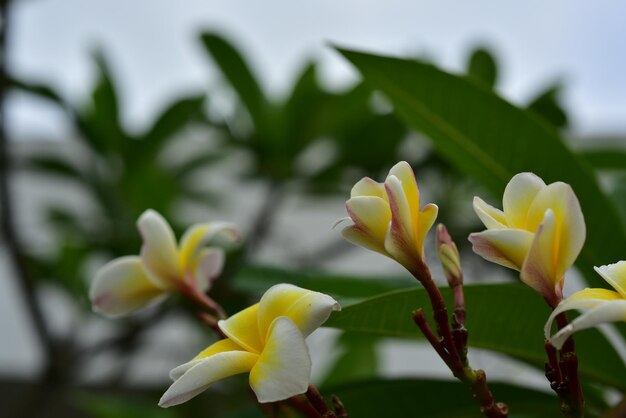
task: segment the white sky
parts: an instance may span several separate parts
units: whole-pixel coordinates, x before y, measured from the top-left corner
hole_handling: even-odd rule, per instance
[[[92,72],[89,49],[99,44],[107,50],[124,91],[124,103],[127,122],[140,127],[151,115],[172,97],[207,85],[212,70],[197,41],[197,34],[204,28],[219,29],[234,36],[257,66],[264,82],[277,92],[288,86],[297,68],[307,56],[321,57],[325,75],[334,83],[350,77],[351,69],[325,45],[327,41],[388,54],[406,55],[425,51],[449,69],[460,68],[471,45],[482,41],[493,47],[498,54],[504,74],[499,87],[513,100],[523,100],[551,81],[562,78],[567,84],[566,100],[573,114],[578,132],[626,132],[626,3],[618,0],[595,2],[566,0],[511,2],[488,1],[344,0],[289,1],[283,0],[248,1],[178,0],[21,0],[16,4],[13,21],[11,63],[16,73],[51,82],[74,99],[82,98],[89,85]],[[12,103],[11,128],[16,135],[23,136],[53,132],[59,137],[63,131],[62,118],[31,101],[16,98]]]

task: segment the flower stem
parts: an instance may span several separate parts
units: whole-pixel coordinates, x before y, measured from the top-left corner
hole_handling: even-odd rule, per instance
[[[470,367],[466,356],[467,348],[468,333],[464,326],[466,314],[465,303],[462,282],[456,285],[453,290],[455,304],[455,308],[452,318],[452,328],[449,321],[445,301],[439,289],[433,280],[428,266],[420,259],[416,268],[409,272],[423,285],[427,292],[433,309],[435,322],[437,326],[437,332],[441,338],[436,336],[426,321],[423,309],[418,309],[413,314],[413,319],[424,335],[455,376],[461,381],[470,385],[474,397],[480,405],[481,414],[489,418],[507,418],[510,410],[506,404],[497,402],[489,388],[486,379],[486,373],[482,370],[475,370]]]
[[[553,388],[561,400],[561,410],[564,416],[568,418],[584,418],[584,413],[585,401],[578,374],[578,362],[575,350],[574,340],[571,336],[565,343],[560,351],[560,358],[557,367],[550,365],[554,368],[559,370],[559,374],[560,380],[557,385],[559,390]],[[558,329],[562,329],[569,325],[569,321],[565,313],[560,313],[556,318]],[[555,384],[551,380],[551,385]]]

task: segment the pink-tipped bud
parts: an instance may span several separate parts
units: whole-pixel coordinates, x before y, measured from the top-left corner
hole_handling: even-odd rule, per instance
[[[436,245],[441,264],[443,268],[446,278],[450,287],[453,288],[462,284],[463,278],[459,253],[457,248],[446,228],[442,223],[437,226],[436,241]]]

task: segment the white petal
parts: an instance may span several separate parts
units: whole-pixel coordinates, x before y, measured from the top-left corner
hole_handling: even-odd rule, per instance
[[[508,227],[508,224],[504,214],[502,211],[488,204],[479,197],[475,196],[473,200],[473,207],[475,212],[487,229],[503,229]]]
[[[615,300],[606,302],[595,307],[586,312],[577,318],[564,328],[559,331],[550,341],[555,348],[561,349],[566,340],[575,332],[593,327],[602,323],[620,321],[626,321],[626,300]]]
[[[200,252],[195,270],[195,280],[197,288],[202,292],[208,291],[214,279],[220,275],[222,271],[225,259],[224,251],[218,248],[205,248]]]
[[[599,267],[594,267],[595,271],[599,274],[618,292],[622,295],[622,297],[626,298],[626,261],[619,261],[619,262],[612,264]]]
[[[108,317],[118,317],[128,314],[154,300],[163,294],[163,290],[155,286],[146,276],[139,257],[135,256],[126,256],[111,261],[105,265],[98,271],[90,288],[89,296],[94,310]]]
[[[526,229],[526,220],[529,209],[538,192],[546,186],[543,180],[534,174],[528,173],[520,173],[516,175],[510,180],[505,189],[503,197],[503,211],[510,227],[517,228]]]
[[[305,337],[321,326],[328,318],[332,311],[336,311],[341,310],[338,302],[331,297],[322,293],[312,291],[289,284],[279,284],[269,288],[260,300],[258,315],[259,331],[263,339],[268,331],[270,326],[277,317],[285,316],[290,318],[300,330]]]
[[[183,279],[179,264],[175,236],[170,226],[160,214],[153,210],[149,209],[144,212],[138,220],[137,225],[143,239],[143,244],[141,250],[141,259],[151,280],[159,284],[162,288],[174,287],[177,280]]]
[[[295,324],[288,317],[279,317],[272,323],[264,349],[255,365],[250,372],[250,384],[260,403],[280,401],[306,392],[310,381],[311,361],[303,335]]]
[[[552,324],[557,315],[563,312],[576,309],[585,309],[592,308],[611,300],[617,300],[621,299],[619,293],[605,289],[593,288],[587,288],[573,294],[566,299],[560,302],[558,306],[554,310],[550,316],[544,327],[544,334],[546,339],[550,338]]]
[[[191,367],[174,382],[163,395],[159,402],[159,406],[164,407],[168,407],[180,404],[196,396],[205,390],[211,384],[224,378],[251,370],[259,357],[258,355],[244,351],[229,351],[216,354],[206,358]]]

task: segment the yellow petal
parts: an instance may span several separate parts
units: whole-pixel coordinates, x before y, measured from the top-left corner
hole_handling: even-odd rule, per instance
[[[233,224],[222,222],[212,222],[208,223],[198,224],[191,227],[186,231],[181,239],[179,250],[179,263],[181,270],[185,270],[193,265],[203,247],[210,246],[218,246],[228,248],[239,243],[240,239],[240,230]]]
[[[89,295],[94,310],[108,317],[117,317],[126,315],[140,308],[164,294],[163,290],[159,288],[149,280],[144,271],[139,257],[133,256],[127,256],[115,259],[103,266],[97,273],[91,286]]]
[[[240,346],[251,352],[260,353],[263,348],[263,342],[259,333],[258,320],[259,303],[245,309],[225,320],[220,320],[218,323],[219,328],[227,337]]]
[[[546,210],[544,220],[538,227],[521,271],[521,280],[538,292],[548,301],[555,301],[555,288],[560,282],[563,276],[558,273],[556,264],[558,247],[557,222],[554,213],[551,209]]]
[[[375,181],[368,177],[365,177],[355,184],[351,190],[351,197],[364,196],[368,196],[379,197],[387,202],[388,198],[383,184]]]
[[[503,209],[508,225],[513,228],[526,229],[526,220],[529,209],[536,196],[546,185],[541,178],[532,173],[519,173],[510,180],[505,189],[503,197]]]
[[[508,223],[503,212],[486,203],[479,197],[475,196],[473,202],[473,207],[475,212],[487,229],[503,229],[508,227]]]
[[[312,291],[288,284],[279,284],[270,288],[263,296],[260,301],[258,315],[259,330],[262,340],[266,336],[270,326],[277,317],[285,316],[291,319],[296,325],[305,337],[323,324],[328,318],[332,311],[339,311],[340,307],[336,300],[329,296],[322,293]]]
[[[159,402],[159,406],[164,407],[168,407],[180,404],[196,396],[208,388],[208,386],[214,382],[233,375],[250,371],[259,359],[259,355],[243,351],[228,351],[215,354],[201,360],[179,376],[163,395]]]
[[[262,353],[250,373],[250,385],[260,403],[280,401],[306,392],[310,381],[311,361],[304,338],[297,326],[288,317],[277,317],[270,327],[266,344]]]
[[[374,251],[378,252],[384,255],[388,256],[388,255],[384,247],[384,243],[379,242],[379,241],[362,229],[361,229],[354,225],[350,225],[342,229],[341,233],[344,238],[348,241],[354,244],[365,248]]]
[[[438,211],[437,205],[431,203],[424,206],[423,210],[420,213],[418,218],[416,236],[416,245],[418,249],[421,253],[422,259],[424,255],[424,242],[427,235],[429,231],[433,225],[437,217]]]
[[[582,249],[585,240],[586,230],[584,219],[578,200],[570,186],[558,181],[547,186],[538,193],[529,209],[528,220],[528,227],[532,230],[537,227],[543,220],[544,215],[547,209],[551,209],[554,213],[556,221],[555,261],[556,275],[560,277],[571,267]]]
[[[399,162],[391,168],[388,178],[392,176],[396,177],[400,182],[410,210],[410,216],[413,221],[413,226],[414,230],[412,234],[416,235],[418,226],[416,220],[417,220],[420,208],[420,201],[419,192],[414,173],[410,165],[405,161]]]
[[[391,219],[391,212],[386,201],[378,197],[366,196],[360,196],[349,199],[346,203],[346,208],[354,223],[354,226],[361,231],[361,235],[368,236],[368,248],[374,247],[376,251],[381,252],[385,238],[386,233]],[[346,238],[349,239],[350,233]]]
[[[474,233],[469,236],[469,240],[472,244],[472,248],[475,253],[487,260],[519,271],[521,269],[533,239],[533,234],[527,231],[519,229],[494,229],[478,233]]]
[[[412,218],[412,212],[400,180],[394,176],[389,176],[386,181],[385,185],[390,202],[391,214],[391,225],[385,239],[385,250],[395,259],[408,269],[412,270],[415,261],[421,257],[421,252],[417,249],[417,245],[414,226],[417,222],[417,218]]]
[[[160,214],[153,210],[149,209],[144,212],[140,217],[137,223],[138,228],[143,239],[143,244],[141,250],[141,258],[147,273],[154,282],[159,284],[162,288],[170,288],[175,287],[177,281],[182,279],[182,273],[179,267],[175,236],[170,226]]]
[[[599,274],[624,298],[626,298],[626,261],[619,261],[619,262],[612,264],[599,267],[594,267],[595,271]]]

